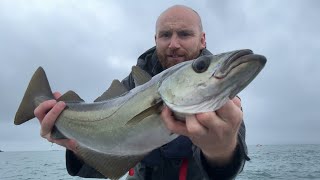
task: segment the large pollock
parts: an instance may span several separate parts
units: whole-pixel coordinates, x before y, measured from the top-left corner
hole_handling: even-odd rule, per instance
[[[56,138],[64,138],[75,139],[78,143],[76,153],[83,161],[111,179],[117,179],[124,175],[128,170],[139,162],[151,151],[175,139],[178,135],[170,133],[162,122],[160,116],[161,106],[165,103],[174,113],[177,118],[184,120],[185,115],[211,111],[214,111],[222,106],[228,100],[233,98],[253,80],[263,68],[266,62],[266,57],[255,54],[250,50],[237,50],[216,55],[202,56],[196,59],[180,63],[151,78],[148,74],[136,66],[132,68],[132,75],[136,84],[135,88],[129,91],[117,80],[114,80],[110,88],[92,103],[85,103],[78,95],[71,91],[62,96],[59,100],[66,102],[67,107],[57,119],[52,136]],[[35,117],[33,111],[41,102],[54,98],[44,70],[40,67],[34,74],[29,84],[15,117],[14,124],[19,125]]]

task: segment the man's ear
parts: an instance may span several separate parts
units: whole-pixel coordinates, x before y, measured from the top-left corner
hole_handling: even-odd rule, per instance
[[[205,32],[202,32],[201,37],[201,42],[202,48],[206,48],[206,39]]]

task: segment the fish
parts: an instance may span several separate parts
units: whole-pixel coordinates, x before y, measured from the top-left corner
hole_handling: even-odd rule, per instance
[[[263,55],[255,54],[249,48],[212,55],[201,56],[195,59],[183,62],[173,66],[152,77],[146,72],[137,66],[133,66],[131,71],[136,87],[129,90],[118,80],[113,80],[110,87],[99,97],[93,102],[86,103],[74,91],[69,91],[60,97],[57,101],[65,101],[66,107],[56,120],[51,136],[58,139],[67,138],[77,140],[77,147],[75,152],[79,158],[105,176],[111,179],[117,179],[121,177],[153,150],[173,140],[179,136],[169,131],[162,122],[160,114],[164,105],[168,106],[179,120],[184,121],[187,115],[205,112],[215,111],[225,104],[228,100],[233,98],[249,84],[258,75],[265,65],[267,60]],[[39,67],[32,77],[15,116],[14,124],[19,125],[34,118],[34,109],[46,100],[54,99],[49,82],[43,68]]]

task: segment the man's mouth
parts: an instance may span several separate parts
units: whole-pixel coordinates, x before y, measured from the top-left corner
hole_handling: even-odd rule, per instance
[[[172,54],[174,55],[169,55],[169,56],[174,58],[181,57],[182,57],[182,55]]]
[[[184,55],[180,55],[174,54],[173,55],[169,55],[166,57],[170,58],[175,59],[180,59],[184,58]]]

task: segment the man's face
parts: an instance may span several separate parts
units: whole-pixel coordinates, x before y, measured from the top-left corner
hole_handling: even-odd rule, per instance
[[[162,14],[159,18],[157,22],[155,39],[157,55],[161,64],[164,68],[168,68],[172,66],[181,62],[197,58],[199,55],[201,50],[206,47],[205,37],[205,33],[202,32],[199,25],[200,21],[197,15],[192,11],[188,9],[172,9]]]

